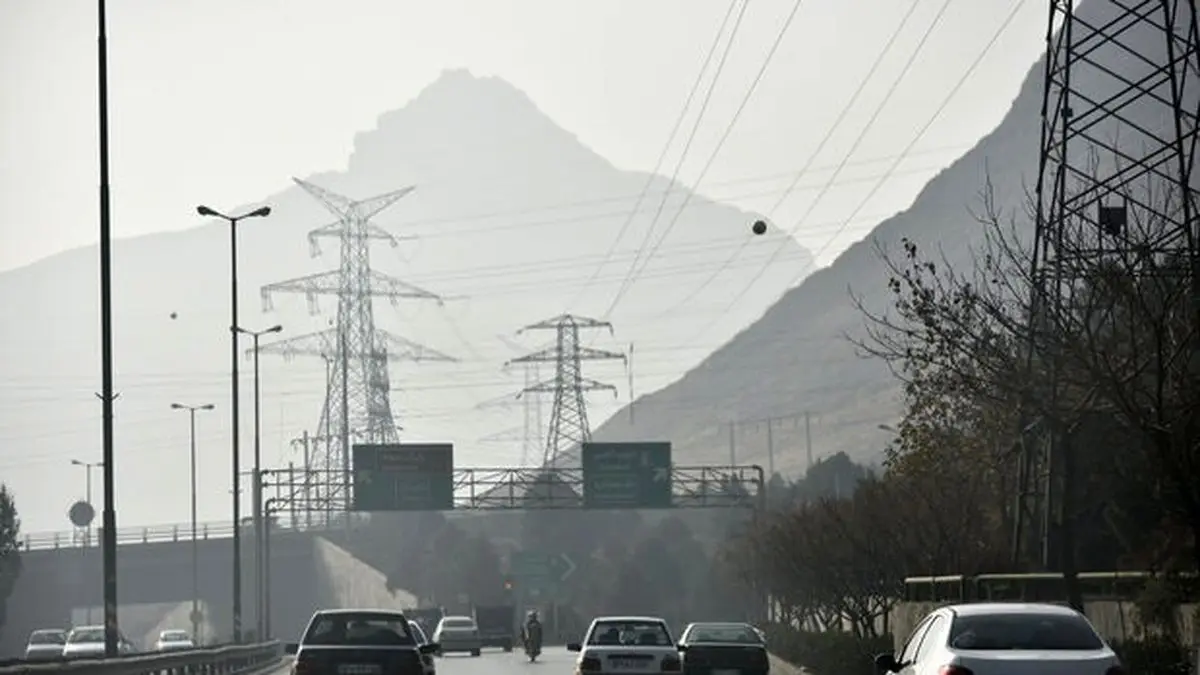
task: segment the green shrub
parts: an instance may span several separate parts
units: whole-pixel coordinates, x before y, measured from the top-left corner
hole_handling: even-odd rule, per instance
[[[874,658],[878,653],[893,651],[893,638],[889,635],[872,638],[861,638],[845,632],[818,632],[800,631],[788,625],[773,624],[764,627],[770,651],[783,660],[805,669],[814,675],[876,675],[874,668]]]
[[[1193,672],[1188,649],[1170,638],[1162,637],[1150,637],[1140,640],[1128,640],[1112,643],[1113,648],[1120,657],[1126,672],[1138,675],[1188,675]]]

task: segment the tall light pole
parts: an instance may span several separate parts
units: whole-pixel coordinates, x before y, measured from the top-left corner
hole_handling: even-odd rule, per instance
[[[238,334],[236,328],[238,324],[237,225],[243,219],[269,216],[271,212],[270,206],[264,206],[240,216],[228,216],[202,204],[195,209],[200,216],[217,217],[227,221],[230,227],[230,246],[231,262],[230,275],[231,297],[231,394],[232,438],[232,478],[234,489],[232,504],[232,519],[234,526],[232,539],[233,557],[233,609],[233,643],[240,643],[242,639],[242,622],[240,520],[240,502],[237,490],[240,468],[239,380],[238,347]]]
[[[177,410],[185,410],[189,412],[190,424],[190,509],[191,531],[191,559],[192,606],[190,617],[192,628],[192,639],[198,642],[199,636],[200,613],[198,603],[198,548],[197,525],[197,489],[196,440],[196,411],[212,411],[216,407],[212,404],[196,406],[190,406],[172,402],[171,408]]]
[[[266,623],[264,618],[265,600],[263,587],[264,571],[262,513],[263,509],[262,496],[261,439],[259,343],[261,336],[282,332],[282,325],[276,325],[260,331],[253,331],[235,325],[235,332],[251,336],[253,343],[252,351],[254,374],[254,438],[252,492],[252,519],[255,536],[254,555],[255,571],[256,619],[257,634],[259,641],[264,640]]]
[[[116,550],[117,546],[114,467],[114,405],[117,395],[114,390],[113,335],[112,322],[112,270],[111,259],[112,241],[109,160],[106,5],[105,0],[98,0],[98,141],[99,162],[99,270],[102,390],[98,395],[102,403],[102,461],[106,468],[103,475],[104,499],[102,518],[103,598],[104,602],[105,654],[106,658],[116,658],[119,652],[120,634],[118,622],[117,569]]]

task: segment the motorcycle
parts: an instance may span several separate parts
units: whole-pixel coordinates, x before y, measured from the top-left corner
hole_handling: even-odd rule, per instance
[[[523,636],[524,650],[531,663],[535,661],[541,650],[541,627],[539,626],[527,627],[523,630]]]

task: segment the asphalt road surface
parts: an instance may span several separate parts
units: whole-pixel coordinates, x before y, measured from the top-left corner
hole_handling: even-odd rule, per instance
[[[480,657],[456,654],[448,655],[436,659],[437,675],[571,675],[573,668],[575,654],[567,651],[563,645],[547,647],[534,663],[530,663],[519,649],[509,654],[497,649],[485,649]],[[287,658],[280,667],[265,675],[290,675],[291,660]]]
[[[563,645],[547,647],[534,663],[530,663],[522,651],[516,648],[512,653],[505,653],[500,650],[485,649],[480,657],[471,657],[467,655],[448,655],[437,659],[437,675],[570,675],[573,671],[573,665],[576,654],[567,651]]]

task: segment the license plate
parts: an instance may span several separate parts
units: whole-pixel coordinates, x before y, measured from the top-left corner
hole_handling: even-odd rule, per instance
[[[641,665],[642,662],[636,659],[612,658],[609,661],[610,665],[615,669],[629,670],[638,669]]]
[[[370,664],[340,664],[337,669],[338,675],[376,675],[382,672],[381,666]]]

